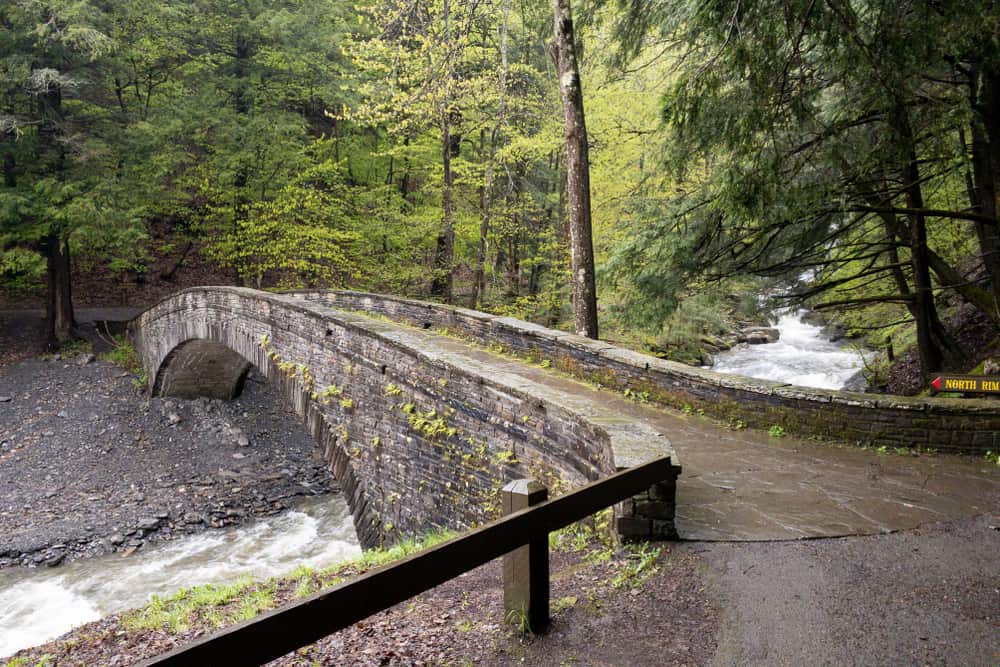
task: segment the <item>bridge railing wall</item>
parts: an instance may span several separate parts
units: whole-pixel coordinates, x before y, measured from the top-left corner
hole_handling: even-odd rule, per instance
[[[843,442],[876,446],[929,448],[943,451],[976,454],[1000,450],[1000,403],[991,400],[892,396],[815,389],[712,372],[661,359],[515,319],[449,306],[390,296],[347,291],[299,293],[298,298],[320,301],[333,307],[379,314],[418,326],[442,328],[484,346],[502,345],[505,350],[536,360],[549,360],[553,366],[576,377],[620,391],[628,389],[653,401],[675,408],[699,410],[714,417],[765,429],[778,424],[787,432]]]
[[[464,529],[495,517],[500,510],[500,488],[511,479],[533,476],[556,490],[571,488],[615,472],[611,437],[606,430],[560,404],[450,362],[436,350],[424,349],[401,328],[346,313],[336,313],[298,299],[237,288],[196,288],[173,295],[142,315],[136,322],[137,345],[151,379],[166,371],[174,350],[192,340],[211,340],[235,351],[274,381],[321,445],[325,459],[344,488],[362,545],[373,546],[438,527]],[[198,372],[194,365],[183,372]]]

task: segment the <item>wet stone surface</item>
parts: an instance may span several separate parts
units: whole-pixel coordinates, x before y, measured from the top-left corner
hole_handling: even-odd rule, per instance
[[[0,568],[17,565],[57,565],[65,560],[107,552],[132,552],[151,540],[168,540],[206,529],[241,523],[250,517],[275,514],[294,504],[297,498],[336,491],[336,483],[324,465],[314,442],[261,378],[251,375],[241,397],[237,401],[149,399],[133,385],[133,376],[105,361],[71,359],[21,361],[0,369],[0,408]]]
[[[760,430],[728,428],[697,414],[684,414],[626,398],[621,394],[570,378],[546,368],[495,354],[441,334],[421,331],[416,334],[456,355],[492,365],[496,371],[519,375],[553,391],[577,396],[580,403],[600,403],[601,409],[644,424],[666,437],[678,456],[683,471],[677,481],[675,528],[682,539],[760,541],[875,534],[914,528],[924,524],[1000,511],[1000,468],[976,457],[939,454],[915,456],[812,441],[794,437],[772,437]],[[657,455],[655,443],[650,443],[646,459]],[[643,458],[640,451],[629,451],[630,458]]]

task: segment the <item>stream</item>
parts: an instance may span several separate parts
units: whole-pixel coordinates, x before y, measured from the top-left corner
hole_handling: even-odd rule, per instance
[[[153,595],[168,596],[190,585],[229,582],[243,575],[264,579],[289,573],[299,566],[324,567],[360,554],[351,516],[342,495],[310,497],[290,512],[227,529],[207,531],[176,542],[154,543],[126,558],[117,553],[79,561],[53,568],[12,568],[0,571],[0,658],[60,636],[72,628],[122,610],[145,605]]]
[[[806,310],[781,313],[775,326],[780,332],[780,339],[774,343],[754,345],[743,345],[718,354],[711,369],[715,371],[815,388],[830,389],[842,389],[851,378],[863,368],[863,359],[859,352],[831,341],[822,334],[822,327],[806,323],[801,319]]]

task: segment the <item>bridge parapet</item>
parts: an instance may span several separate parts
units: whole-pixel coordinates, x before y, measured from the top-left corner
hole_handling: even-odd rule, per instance
[[[778,423],[788,432],[842,442],[877,446],[925,448],[979,455],[1000,449],[1000,402],[991,400],[892,396],[816,389],[713,372],[662,359],[511,318],[491,315],[462,308],[396,297],[349,291],[304,291],[292,293],[298,299],[324,303],[332,307],[375,313],[414,325],[441,328],[484,345],[503,345],[507,350],[532,359],[550,359],[553,366],[576,377],[623,391],[628,390],[647,397],[652,401],[676,408],[699,409],[714,417],[765,429]]]
[[[496,517],[500,510],[500,490],[508,480],[528,476],[540,479],[558,492],[606,476],[630,457],[643,458],[643,447],[658,441],[657,456],[672,453],[666,438],[644,425],[607,419],[523,379],[480,368],[419,337],[405,327],[333,309],[320,300],[226,286],[188,289],[165,299],[141,315],[133,324],[135,341],[155,393],[168,393],[178,388],[188,397],[204,389],[220,396],[235,393],[250,363],[276,384],[292,408],[302,417],[344,490],[362,546],[370,547],[437,527],[464,529]],[[673,533],[672,519],[663,521],[661,533]]]

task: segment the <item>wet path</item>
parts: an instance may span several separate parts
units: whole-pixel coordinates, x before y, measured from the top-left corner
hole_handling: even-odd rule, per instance
[[[567,401],[600,404],[601,411],[644,420],[670,440],[684,469],[678,481],[677,528],[682,538],[702,540],[775,540],[877,533],[912,528],[925,523],[981,514],[1000,509],[1000,467],[970,458],[946,455],[918,456],[882,454],[853,447],[816,443],[792,437],[774,438],[763,432],[730,430],[705,418],[631,401],[617,393],[595,387],[541,367],[496,354],[444,335],[407,327],[407,334],[441,352],[450,362],[480,366],[484,371],[516,376],[564,396]]]

